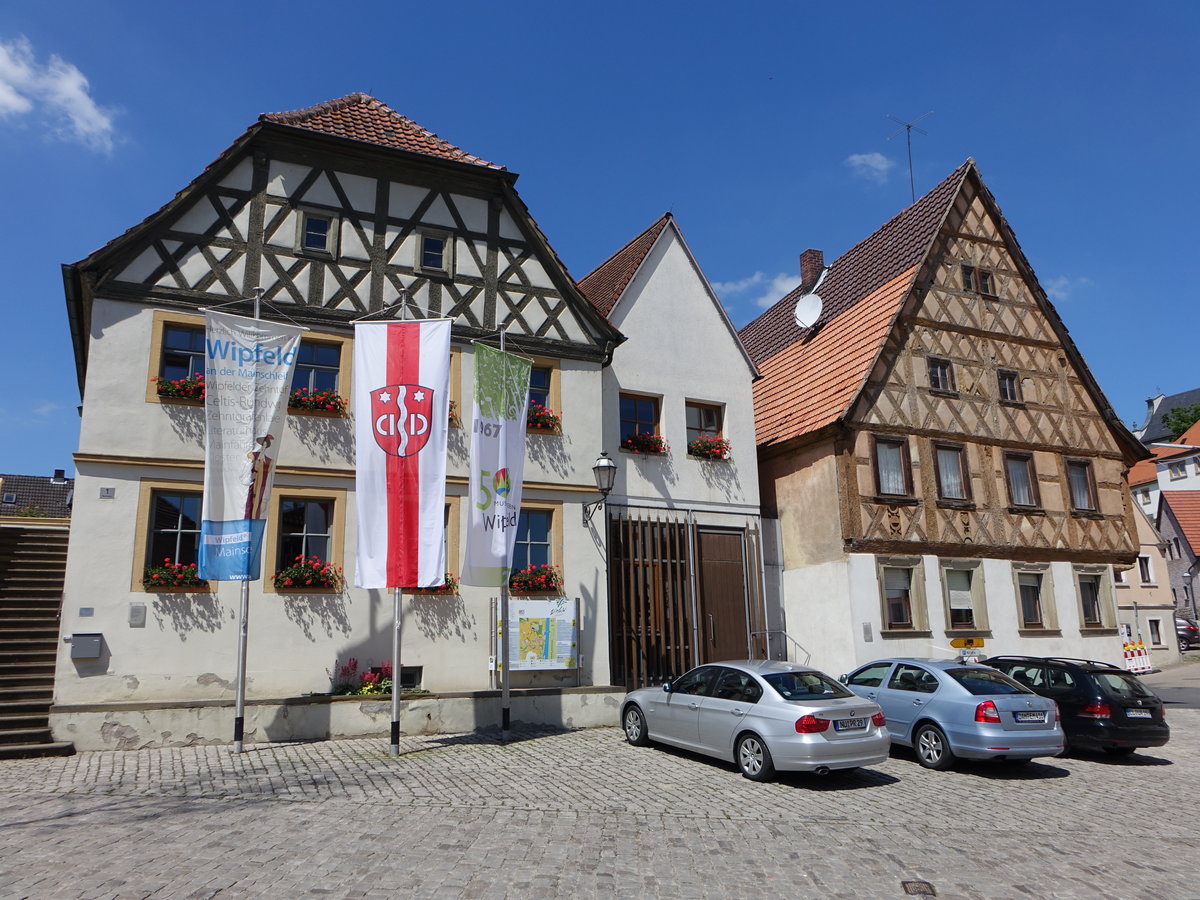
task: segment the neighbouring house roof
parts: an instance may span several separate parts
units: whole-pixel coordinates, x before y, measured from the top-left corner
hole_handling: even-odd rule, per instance
[[[850,413],[911,295],[918,275],[968,178],[990,211],[1012,257],[1036,297],[1082,381],[1130,462],[1145,457],[1146,451],[1115,415],[1053,306],[1041,288],[1012,231],[970,157],[935,188],[834,261],[818,291],[824,305],[816,324],[802,329],[794,323],[794,307],[807,285],[792,291],[739,333],[764,377],[755,384],[756,427],[760,446],[777,445],[834,424]]]
[[[825,325],[902,273],[908,272],[924,259],[966,175],[974,166],[974,160],[968,159],[936,187],[835,260],[819,290],[823,308],[820,318],[809,329],[798,329],[794,321],[794,307],[805,286],[798,287],[741,330],[740,335],[753,359],[758,364]]]
[[[70,515],[73,496],[74,478],[56,479],[44,476],[0,474],[0,516],[11,516],[23,514],[27,511],[36,511],[38,516],[66,517]],[[11,502],[7,501],[8,495],[14,495]]]
[[[593,307],[602,315],[607,317],[668,223],[674,217],[668,212],[578,282],[578,286]]]
[[[1144,444],[1171,440],[1172,435],[1162,422],[1162,417],[1174,409],[1200,405],[1200,388],[1168,396],[1161,396],[1147,400],[1148,409],[1146,421],[1135,433]]]
[[[1188,456],[1198,451],[1184,446],[1149,446],[1149,450],[1153,455],[1151,459],[1139,461],[1130,468],[1127,478],[1129,485],[1133,487],[1152,482],[1157,481],[1157,464],[1181,456]],[[1176,440],[1171,441],[1169,437],[1162,439],[1173,444],[1186,445],[1200,449],[1200,421],[1197,421]]]
[[[390,108],[379,100],[364,93],[353,93],[340,98],[295,111],[262,114],[258,120],[369,143],[392,149],[408,151],[457,162],[463,162],[500,170],[505,168],[466,152]]]
[[[1178,525],[1180,533],[1185,537],[1194,554],[1200,554],[1200,491],[1164,491],[1161,495],[1160,515],[1168,509]]]

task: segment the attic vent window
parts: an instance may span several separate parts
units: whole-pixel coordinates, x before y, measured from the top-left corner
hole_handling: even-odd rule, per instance
[[[7,504],[12,504],[16,502],[16,497],[15,493],[3,493],[3,502]]]

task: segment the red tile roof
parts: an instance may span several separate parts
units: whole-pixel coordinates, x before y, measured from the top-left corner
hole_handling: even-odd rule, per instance
[[[311,131],[464,163],[502,170],[503,167],[467,153],[393,110],[379,100],[363,93],[353,93],[344,97],[295,111],[261,114],[259,121],[305,129]]]
[[[600,314],[607,317],[668,222],[673,218],[669,211],[643,232],[611,256],[594,270],[578,282],[578,286],[587,299]]]
[[[815,430],[836,421],[851,403],[869,372],[919,267],[915,265],[900,273],[820,328],[809,341],[797,341],[758,365],[763,378],[754,383],[754,403],[757,440],[760,445],[772,445]]]
[[[1179,525],[1180,530],[1187,540],[1194,553],[1200,552],[1200,491],[1164,491],[1161,495],[1163,504],[1169,507]]]
[[[1168,447],[1148,446],[1147,448],[1153,455],[1151,459],[1140,460],[1131,467],[1127,476],[1128,485],[1134,487],[1157,480],[1157,462],[1175,457],[1189,455],[1197,451],[1180,447]],[[1164,437],[1163,442],[1200,447],[1200,421],[1194,424],[1177,439],[1172,441]]]
[[[901,273],[909,270],[924,258],[968,172],[974,168],[974,160],[968,159],[934,189],[835,260],[818,292],[824,302],[822,314],[816,325],[821,328]],[[794,322],[794,307],[803,289],[803,285],[787,295],[738,333],[751,356],[761,370],[763,361],[803,338],[813,329],[798,329]]]

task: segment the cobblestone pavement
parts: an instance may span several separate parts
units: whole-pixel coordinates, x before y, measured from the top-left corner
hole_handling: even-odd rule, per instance
[[[1097,756],[1056,758],[1017,769],[999,764],[963,764],[951,772],[929,772],[901,751],[879,767],[840,776],[785,775],[772,784],[752,784],[727,765],[673,750],[629,747],[615,728],[553,733],[521,732],[507,746],[484,734],[404,738],[398,759],[379,740],[253,745],[241,756],[222,746],[79,754],[74,757],[0,762],[0,898],[416,897],[471,898],[633,897],[708,898],[902,898],[904,881],[928,881],[942,898],[1200,898],[1194,811],[1200,777],[1200,711],[1170,709],[1170,744],[1120,761]]]

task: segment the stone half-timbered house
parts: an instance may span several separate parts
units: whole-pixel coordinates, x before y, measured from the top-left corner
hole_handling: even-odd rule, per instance
[[[661,682],[700,663],[763,654],[765,610],[752,395],[752,381],[758,374],[670,212],[666,214],[580,281],[580,288],[596,309],[627,337],[603,373],[603,446],[618,446],[619,475],[608,501],[607,554],[614,682],[631,688]]]
[[[798,300],[813,290],[824,267],[818,251],[806,251],[801,260],[803,284],[740,332],[763,377],[754,386],[764,516],[778,516],[786,629],[816,665],[837,672],[882,655],[949,656],[956,637],[983,638],[986,652],[1062,655],[1122,662],[1112,568],[1132,565],[1139,547],[1124,472],[1147,453],[1112,412],[971,159],[933,190],[834,261],[816,291],[823,302],[819,317],[802,329],[794,318]]]
[[[160,395],[157,378],[186,381],[202,358],[202,309],[248,298],[261,288],[265,317],[285,316],[305,326],[294,385],[351,396],[352,319],[392,307],[395,318],[453,318],[451,390],[461,421],[451,432],[446,515],[449,568],[458,573],[467,488],[472,339],[495,343],[502,329],[509,349],[533,357],[533,398],[561,413],[561,428],[528,433],[523,516],[516,558],[559,565],[567,598],[579,599],[579,669],[512,674],[514,688],[546,689],[515,704],[512,718],[580,724],[612,720],[608,602],[591,532],[580,524],[580,507],[597,497],[591,469],[608,436],[602,420],[602,372],[623,335],[583,297],[514,189],[515,174],[461,150],[362,93],[296,112],[264,115],[159,211],[63,272],[67,305],[83,401],[75,502],[62,622],[63,635],[100,634],[102,640],[60,644],[53,721],[57,734],[83,748],[229,740],[237,642],[238,584],[222,583],[184,593],[151,592],[142,583],[145,567],[165,557],[184,563],[195,559],[203,469],[203,410],[196,400]],[[390,658],[391,600],[383,591],[297,592],[276,588],[270,575],[296,553],[313,554],[344,568],[352,586],[355,541],[353,407],[344,412],[290,411],[268,520],[263,579],[252,584],[249,621],[247,739],[387,731],[385,705],[292,699],[329,692],[331,676],[352,657],[364,668]],[[493,591],[465,587],[453,594],[404,598],[403,685],[439,694],[483,691],[495,684]],[[407,702],[404,729],[466,729],[499,721],[490,696],[463,703]],[[248,301],[228,310],[251,314]]]

